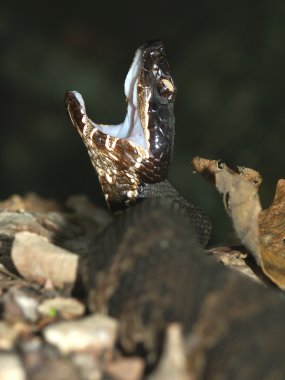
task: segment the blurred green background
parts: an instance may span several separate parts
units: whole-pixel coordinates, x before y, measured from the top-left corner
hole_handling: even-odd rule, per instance
[[[122,121],[126,110],[123,88],[124,79],[136,48],[146,40],[159,38],[164,42],[172,71],[178,90],[176,105],[176,141],[174,161],[170,171],[170,180],[186,197],[205,209],[213,220],[215,240],[221,240],[230,223],[224,213],[220,197],[215,190],[197,175],[192,175],[191,158],[197,155],[255,168],[265,177],[261,192],[263,205],[267,206],[273,196],[277,179],[285,176],[285,157],[283,153],[285,117],[284,107],[285,29],[285,3],[281,1],[238,2],[220,1],[187,2],[168,2],[158,0],[154,2],[143,1],[101,2],[81,2],[61,1],[56,4],[31,1],[0,2],[0,41],[1,55],[0,64],[1,106],[0,147],[1,181],[0,194],[1,200],[14,193],[23,194],[31,190],[41,195],[62,200],[75,193],[88,193],[95,202],[103,203],[103,198],[87,154],[79,137],[72,128],[65,114],[63,99],[66,91],[75,89],[82,93],[86,101],[89,114],[94,120],[104,123],[118,123]]]

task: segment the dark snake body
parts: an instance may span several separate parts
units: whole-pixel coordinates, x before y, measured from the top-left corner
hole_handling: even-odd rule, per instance
[[[285,344],[285,304],[278,295],[221,266],[206,256],[201,247],[207,244],[210,232],[210,223],[202,211],[188,203],[165,181],[166,173],[165,163],[170,157],[157,155],[137,168],[133,167],[128,178],[133,180],[124,182],[122,173],[128,169],[123,159],[121,167],[116,163],[110,172],[110,162],[106,163],[106,134],[91,131],[93,127],[85,118],[85,110],[74,93],[67,93],[67,108],[73,122],[88,148],[91,159],[98,173],[103,189],[107,189],[111,208],[116,210],[134,205],[116,217],[114,221],[96,237],[93,251],[79,259],[79,276],[87,292],[89,309],[94,312],[106,312],[120,321],[120,344],[125,351],[133,353],[142,348],[150,363],[159,355],[167,326],[172,322],[181,322],[186,340],[187,363],[190,379],[237,379],[250,380],[255,379],[280,380],[285,378],[285,362],[283,356]],[[156,181],[150,171],[158,166],[159,157],[163,159],[163,176]],[[126,149],[128,163],[130,150],[126,142],[119,139],[115,145],[118,149]],[[142,178],[137,170],[142,168],[146,170]],[[118,181],[109,180],[119,172]],[[131,145],[134,155],[139,152]],[[114,193],[119,183],[118,196]],[[146,67],[146,76],[152,67]],[[98,158],[101,146],[103,156]],[[136,183],[137,189],[129,188]],[[166,65],[165,55],[162,62]],[[108,176],[101,171],[105,169]]]

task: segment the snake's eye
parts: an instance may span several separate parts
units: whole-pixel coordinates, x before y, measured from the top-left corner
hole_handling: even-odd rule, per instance
[[[157,82],[157,89],[160,96],[164,98],[169,99],[171,98],[174,92],[174,87],[172,83],[167,79],[162,79]]]

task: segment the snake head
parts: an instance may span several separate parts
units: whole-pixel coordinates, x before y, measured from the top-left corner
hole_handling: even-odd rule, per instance
[[[144,44],[137,50],[132,64],[126,76],[124,88],[128,104],[125,120],[117,125],[104,125],[95,123],[88,117],[83,97],[76,91],[69,91],[66,95],[66,106],[69,117],[73,125],[79,133],[87,149],[92,163],[97,173],[108,205],[112,211],[123,209],[136,202],[139,198],[145,185],[164,181],[167,175],[169,164],[172,158],[175,120],[173,110],[176,91],[170,72],[163,44],[159,41],[155,41]]]

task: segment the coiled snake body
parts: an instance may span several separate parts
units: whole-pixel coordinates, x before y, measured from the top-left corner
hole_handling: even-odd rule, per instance
[[[66,106],[70,118],[85,144],[100,181],[108,205],[113,212],[126,211],[117,215],[113,223],[96,237],[93,251],[80,258],[79,274],[88,296],[88,304],[91,311],[107,312],[120,320],[120,343],[124,350],[132,352],[142,348],[150,362],[159,354],[166,327],[170,322],[180,322],[183,327],[186,339],[187,365],[191,379],[283,379],[285,371],[283,352],[285,337],[285,306],[277,295],[224,268],[204,255],[202,248],[209,240],[211,225],[203,211],[189,203],[165,180],[173,149],[174,129],[173,105],[176,91],[170,72],[162,42],[150,42],[138,49],[125,81],[125,92],[128,102],[128,109],[125,121],[121,124],[112,126],[99,125],[90,120],[87,114],[82,96],[74,91],[66,93]]]

